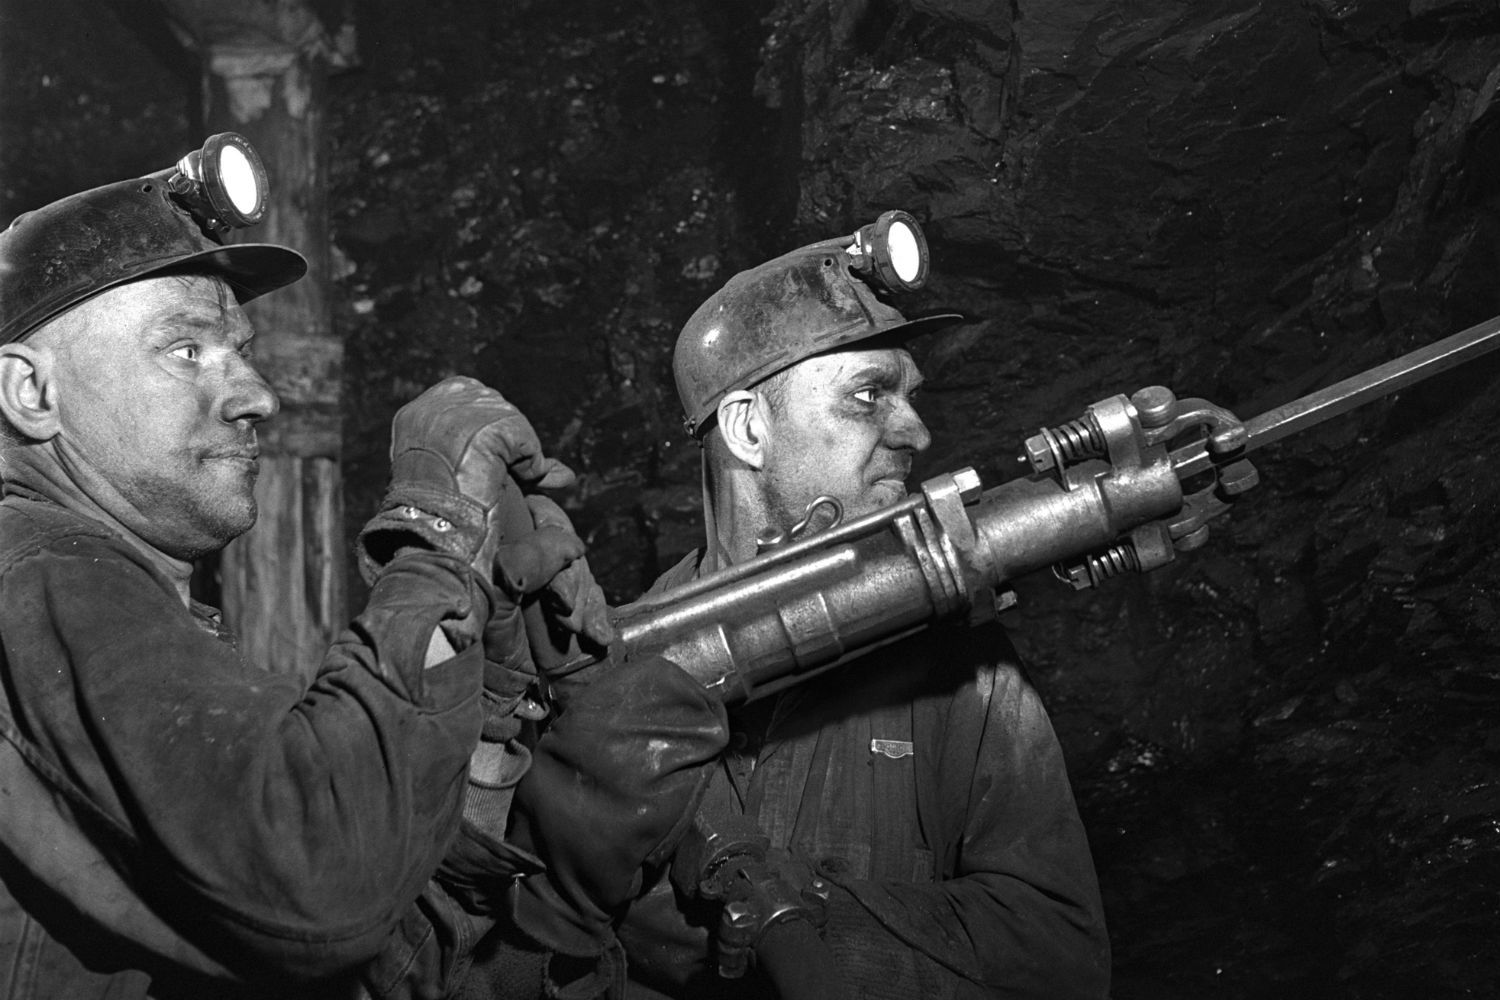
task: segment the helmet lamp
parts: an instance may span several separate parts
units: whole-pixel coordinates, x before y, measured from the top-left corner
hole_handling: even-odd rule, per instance
[[[245,138],[236,133],[224,132],[210,137],[201,148],[182,157],[166,181],[169,190],[210,229],[221,232],[234,228],[245,228],[261,220],[267,208],[268,184],[266,171],[258,154]]]
[[[929,267],[927,243],[919,225],[913,216],[901,210],[890,210],[879,216],[876,222],[861,227],[853,237],[854,243],[847,251],[851,258],[851,268],[867,277],[872,277],[891,291],[911,291],[921,288],[926,283]]]

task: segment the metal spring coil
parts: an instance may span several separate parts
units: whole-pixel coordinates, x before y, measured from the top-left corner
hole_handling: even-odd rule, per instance
[[[1133,545],[1128,540],[1112,546],[1104,552],[1086,557],[1086,567],[1091,582],[1095,586],[1112,577],[1128,572],[1140,571],[1140,561]]]
[[[1053,443],[1064,461],[1070,463],[1105,455],[1107,450],[1106,440],[1093,415],[1089,413],[1084,417],[1070,421],[1044,431]]]

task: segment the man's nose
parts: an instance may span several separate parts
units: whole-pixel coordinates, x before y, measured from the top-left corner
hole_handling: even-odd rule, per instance
[[[917,453],[924,451],[931,445],[931,435],[909,400],[903,399],[896,401],[887,430],[887,445],[892,448],[905,448]]]
[[[229,364],[222,414],[224,421],[231,423],[242,420],[257,423],[274,415],[279,409],[279,399],[270,385],[250,362],[236,354]]]

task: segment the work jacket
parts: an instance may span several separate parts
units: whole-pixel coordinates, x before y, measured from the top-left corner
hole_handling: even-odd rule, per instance
[[[743,810],[770,839],[833,884],[824,935],[851,998],[1104,998],[1109,989],[1109,947],[1095,872],[1057,741],[1043,706],[1001,628],[944,626],[917,634],[731,716],[735,739],[710,789],[707,806]],[[714,910],[696,905],[664,878],[628,913],[620,932],[632,965],[632,997],[774,997],[766,980],[753,974],[739,982],[718,979],[708,960]],[[690,557],[659,580],[653,592],[668,590],[696,576],[697,558]]]
[[[468,758],[479,732],[480,649],[477,644],[447,662],[422,669],[429,638],[440,620],[464,617],[479,596],[462,561],[433,553],[403,554],[381,574],[366,607],[330,649],[315,674],[261,672],[242,661],[212,608],[184,606],[171,584],[137,550],[107,527],[9,483],[0,516],[0,998],[281,997],[299,990],[329,998],[358,992],[350,973],[387,949],[385,973],[400,976],[403,956],[423,950],[429,919],[404,938],[402,928],[457,828]]]

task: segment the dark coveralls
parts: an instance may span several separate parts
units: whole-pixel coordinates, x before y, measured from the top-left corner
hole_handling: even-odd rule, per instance
[[[850,996],[899,1000],[992,997],[1062,1000],[1108,996],[1109,948],[1095,872],[1054,731],[1003,630],[994,628],[928,630],[733,715],[733,744],[709,791],[709,802],[748,813],[776,847],[788,847],[835,885],[824,932]],[[774,996],[764,979],[717,980],[706,962],[708,930],[716,915],[680,900],[665,878],[630,910],[620,933],[631,962],[632,997]],[[651,592],[666,591],[699,575],[696,553],[661,577]]]
[[[441,920],[424,888],[458,825],[468,757],[478,735],[481,650],[477,643],[446,663],[422,670],[429,637],[441,619],[464,616],[475,598],[467,565],[436,552],[402,555],[377,580],[365,610],[333,645],[310,683],[297,674],[266,674],[244,664],[208,607],[185,608],[173,588],[132,546],[106,528],[11,482],[0,512],[0,999],[287,996],[286,981],[333,977],[311,992],[322,997],[356,995],[347,971],[380,955],[387,969],[399,969]]]

